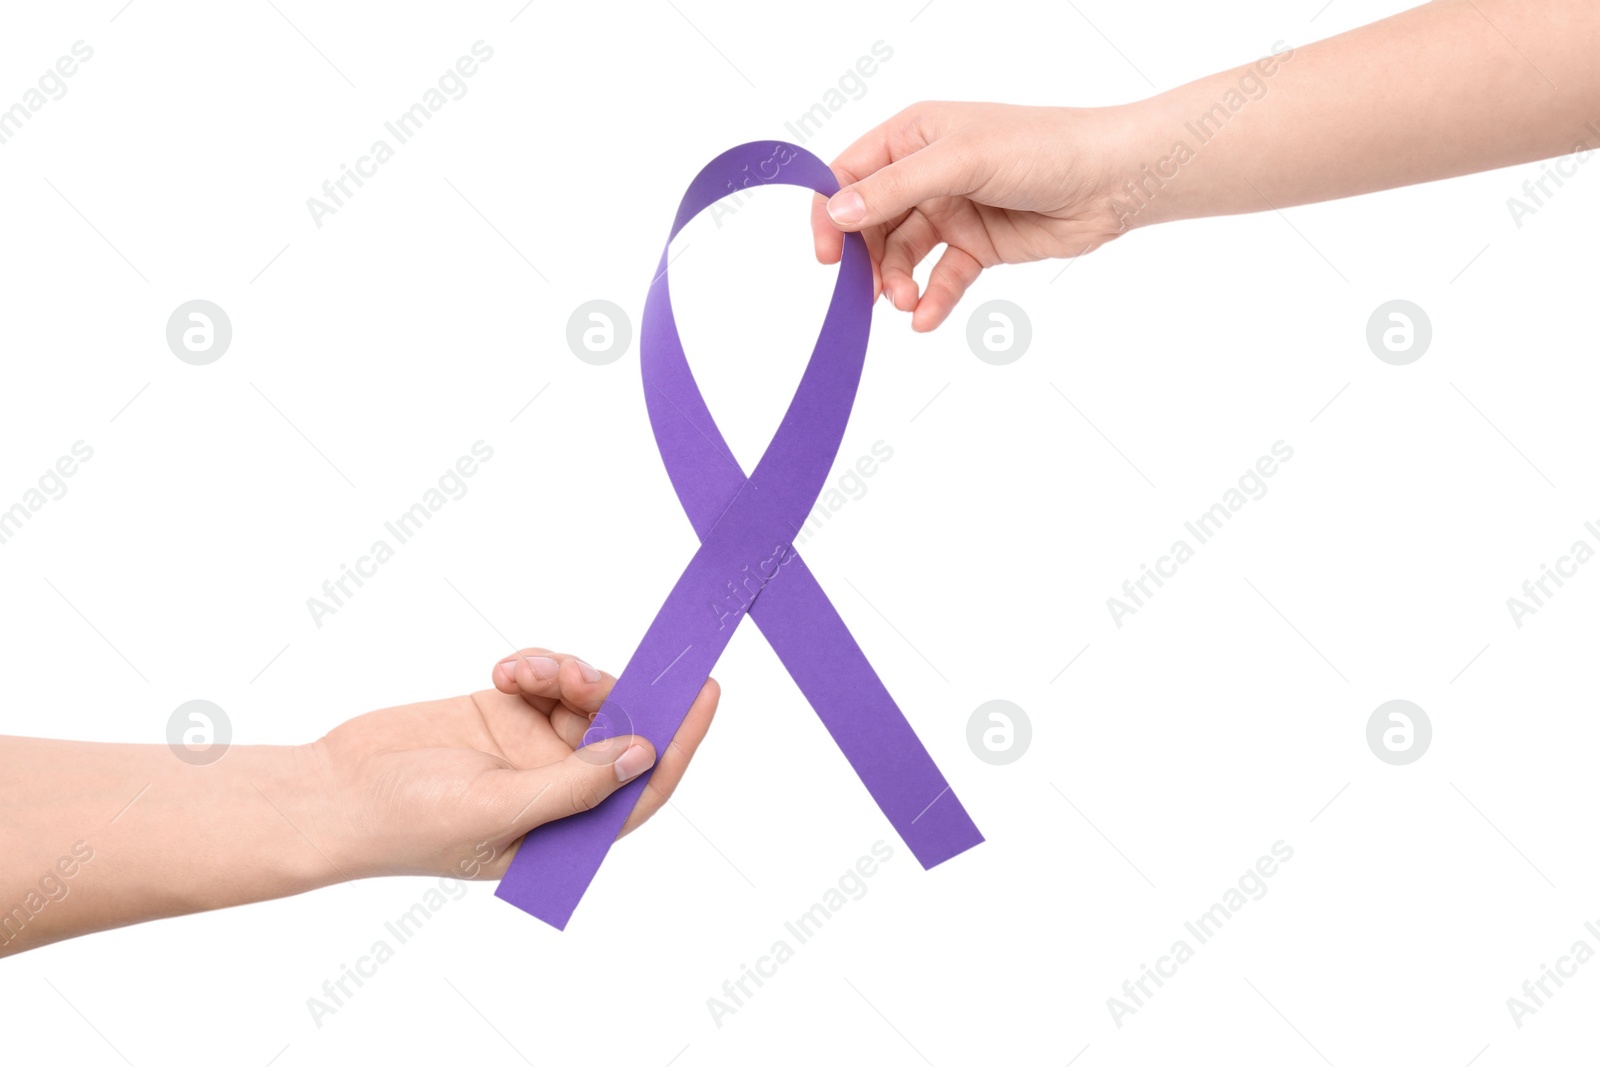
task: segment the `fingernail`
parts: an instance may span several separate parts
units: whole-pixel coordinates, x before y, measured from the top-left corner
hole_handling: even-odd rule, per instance
[[[652,753],[643,746],[636,744],[629,747],[616,761],[614,766],[619,782],[627,782],[650,768],[655,761]]]
[[[548,657],[535,656],[525,659],[537,680],[549,680],[558,674],[560,665],[558,661]]]
[[[578,665],[578,669],[582,680],[588,683],[598,682],[602,676],[598,670],[580,659],[575,661]]]
[[[843,190],[828,201],[827,209],[831,219],[837,223],[849,225],[858,223],[866,217],[866,206],[860,194],[852,188]]]

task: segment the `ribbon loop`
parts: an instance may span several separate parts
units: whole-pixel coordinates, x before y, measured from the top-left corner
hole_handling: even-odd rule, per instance
[[[641,373],[654,436],[675,491],[701,542],[620,676],[590,734],[611,737],[605,723],[624,721],[663,752],[733,632],[746,613],[753,618],[859,777],[921,864],[930,868],[984,840],[792,544],[834,465],[863,368],[873,302],[870,260],[861,236],[847,233],[836,288],[802,380],[766,451],[748,478],[732,456],[693,379],[672,315],[666,249],[647,297],[640,337]],[[563,929],[649,779],[648,773],[633,780],[592,810],[538,827],[525,837],[496,895]],[[839,188],[833,173],[819,158],[792,144],[767,141],[741,145],[718,156],[694,178],[683,198],[667,244],[699,211],[752,183],[797,185],[829,196]]]

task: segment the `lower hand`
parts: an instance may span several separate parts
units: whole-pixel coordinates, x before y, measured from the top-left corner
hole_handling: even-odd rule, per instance
[[[654,765],[659,757],[648,739],[629,735],[583,745],[592,720],[616,679],[570,655],[530,647],[494,665],[491,690],[371,712],[342,724],[310,747],[324,785],[319,792],[331,800],[322,832],[351,877],[378,874],[437,874],[455,877],[498,877],[505,872],[519,838],[538,825],[593,808],[620,787]],[[721,692],[715,680],[707,680],[624,826],[624,835],[645,821],[668,800],[711,723]]]

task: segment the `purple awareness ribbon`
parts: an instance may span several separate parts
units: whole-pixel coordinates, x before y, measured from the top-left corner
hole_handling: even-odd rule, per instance
[[[803,378],[766,452],[748,479],[723,440],[689,369],[670,306],[667,249],[647,296],[640,338],[641,367],[647,406],[660,455],[701,544],[673,587],[596,717],[584,742],[630,733],[645,737],[663,753],[744,614],[752,617],[880,808],[924,868],[930,868],[982,842],[981,835],[791,542],[825,485],[846,428],[863,367],[873,303],[871,264],[863,238],[847,233],[833,297]],[[525,836],[495,895],[563,930],[648,782],[645,773],[588,811],[539,826]],[[754,183],[795,185],[831,196],[840,186],[826,163],[795,145],[764,140],[729,149],[706,166],[688,187],[667,242],[706,207]]]

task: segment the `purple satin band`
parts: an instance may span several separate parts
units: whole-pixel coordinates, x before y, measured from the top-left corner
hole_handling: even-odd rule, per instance
[[[671,311],[666,250],[646,301],[640,338],[641,368],[653,432],[675,490],[701,542],[620,676],[585,740],[628,733],[644,736],[663,753],[741,619],[751,615],[889,821],[922,865],[929,868],[982,842],[981,835],[792,544],[826,482],[846,427],[862,371],[873,303],[871,265],[863,239],[849,233],[830,307],[800,385],[767,450],[748,479],[732,457],[691,375]],[[524,838],[495,895],[558,928],[564,928],[646,785],[648,773],[627,784],[593,810],[539,826]],[[748,185],[786,183],[830,195],[840,187],[824,162],[797,146],[763,140],[733,148],[706,165],[685,193],[668,242],[703,209]]]

